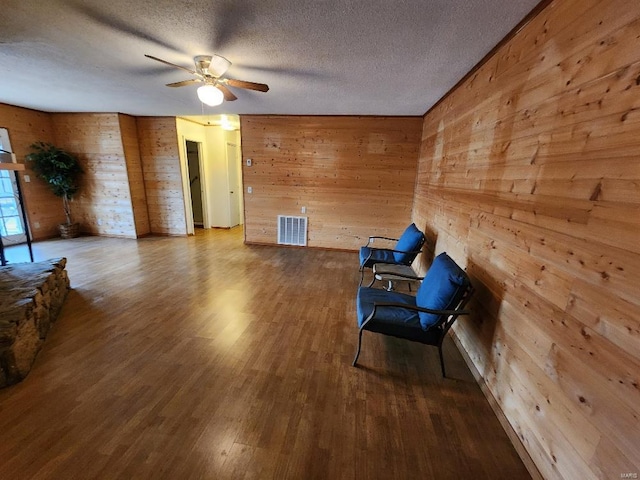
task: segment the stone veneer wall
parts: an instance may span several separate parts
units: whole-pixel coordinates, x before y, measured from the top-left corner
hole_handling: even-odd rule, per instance
[[[20,381],[28,374],[49,330],[51,323],[55,321],[69,290],[69,280],[65,269],[66,257],[41,262],[18,264],[0,267],[0,387],[11,385]]]

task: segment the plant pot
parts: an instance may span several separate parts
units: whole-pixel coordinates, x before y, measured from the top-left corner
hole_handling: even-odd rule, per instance
[[[61,237],[65,239],[78,237],[79,233],[79,223],[72,223],[70,224],[59,224],[58,226],[60,233]]]

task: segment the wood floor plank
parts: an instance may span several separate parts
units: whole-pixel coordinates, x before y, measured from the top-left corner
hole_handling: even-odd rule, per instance
[[[445,359],[451,378],[442,379],[436,349],[365,332],[359,369],[350,366],[357,338],[354,302],[358,278],[356,253],[242,244],[242,230],[198,230],[196,237],[125,239],[89,237],[36,243],[36,260],[65,255],[73,288],[28,377],[19,384],[0,390],[0,478],[25,479],[91,478],[300,479],[530,478],[452,341],[445,341]],[[10,260],[20,257],[19,250],[9,249]]]

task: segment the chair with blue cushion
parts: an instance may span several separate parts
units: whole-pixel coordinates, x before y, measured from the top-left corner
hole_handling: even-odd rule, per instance
[[[360,285],[362,285],[365,268],[372,268],[374,264],[379,263],[398,265],[411,265],[414,260],[420,252],[425,240],[424,234],[412,223],[405,230],[399,239],[377,236],[370,236],[366,245],[360,248],[360,270],[361,274]],[[369,246],[376,239],[382,239],[397,242],[393,249],[381,248],[376,248]]]
[[[415,297],[407,294],[368,287],[359,287],[357,297],[357,317],[359,329],[358,347],[353,363],[355,367],[361,350],[362,334],[364,330],[405,339],[438,347],[443,378],[446,376],[442,349],[442,345],[446,335],[458,316],[470,314],[464,308],[472,295],[473,289],[466,273],[445,253],[441,253],[434,260],[419,288]]]

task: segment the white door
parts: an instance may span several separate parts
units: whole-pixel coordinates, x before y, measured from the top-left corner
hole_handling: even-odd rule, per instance
[[[227,143],[227,167],[229,191],[229,226],[232,227],[239,225],[241,223],[240,214],[240,198],[239,165],[239,157],[237,153],[237,147],[235,144]]]

